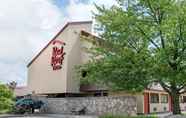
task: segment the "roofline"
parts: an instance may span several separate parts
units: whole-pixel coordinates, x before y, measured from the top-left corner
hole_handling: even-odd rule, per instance
[[[52,41],[56,39],[61,33],[62,32],[66,29],[66,27],[70,25],[83,24],[92,23],[92,21],[78,21],[76,22],[67,22],[59,32],[52,38],[49,42],[37,55],[28,63],[27,68],[35,61],[46,48],[50,45]]]
[[[158,92],[162,92],[169,93],[164,90],[156,89],[148,88],[144,90],[147,91],[151,91]]]
[[[89,37],[89,36],[93,38],[94,39],[104,40],[100,37],[95,35],[84,30],[81,30],[81,35],[86,36],[84,37]]]
[[[20,89],[27,88],[27,86],[19,86],[14,89]]]

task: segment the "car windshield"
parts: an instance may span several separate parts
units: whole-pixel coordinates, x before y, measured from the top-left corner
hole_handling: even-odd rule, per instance
[[[28,104],[33,103],[32,99],[21,99],[17,101],[16,104],[16,105],[23,104]]]

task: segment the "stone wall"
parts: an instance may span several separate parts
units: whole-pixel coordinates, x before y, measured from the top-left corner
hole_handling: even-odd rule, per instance
[[[86,107],[86,114],[97,115],[110,114],[135,115],[137,111],[137,107],[136,98],[132,96],[124,96],[120,97],[81,97],[71,98],[73,97],[65,98],[48,98],[44,99],[44,101],[46,104],[46,112],[49,113],[54,113],[67,114],[71,114],[72,109],[83,109],[81,108]]]

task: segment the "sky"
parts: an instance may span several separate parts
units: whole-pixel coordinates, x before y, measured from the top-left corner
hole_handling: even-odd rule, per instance
[[[0,6],[0,49],[0,83],[8,83],[15,80],[18,84],[18,86],[25,86],[27,82],[27,65],[32,59],[52,38],[64,25],[66,22],[73,21],[83,21],[92,20],[92,11],[96,11],[95,10],[93,3],[100,5],[104,5],[108,8],[114,4],[116,4],[116,0],[19,0],[19,2],[16,0],[2,0]]]

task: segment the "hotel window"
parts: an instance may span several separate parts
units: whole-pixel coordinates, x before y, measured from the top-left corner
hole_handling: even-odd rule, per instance
[[[162,94],[161,97],[161,103],[168,103],[168,95],[164,94]]]
[[[82,76],[83,78],[87,76],[87,71],[83,70],[82,72]]]
[[[150,96],[150,102],[153,103],[159,103],[159,94],[153,93],[151,93]]]

